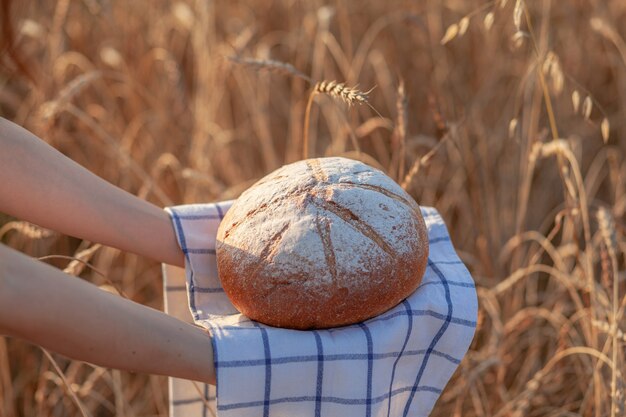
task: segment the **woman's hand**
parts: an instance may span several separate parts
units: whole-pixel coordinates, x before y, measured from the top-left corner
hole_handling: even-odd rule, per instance
[[[183,254],[178,245],[169,216],[161,209],[108,183],[68,158],[26,130],[0,117],[0,211],[65,234],[100,243],[174,265],[184,266]]]
[[[34,260],[20,253],[0,244],[0,333],[24,339],[69,357],[107,367],[140,372],[172,376],[215,384],[215,372],[213,362],[213,351],[210,336],[203,330],[155,310],[108,293],[78,278],[71,277],[48,265]]]
[[[0,244],[0,333],[21,338],[72,358],[112,368],[166,375],[211,383],[215,383],[211,339],[204,331],[160,312],[105,292],[79,279],[71,277],[52,267],[32,259]],[[184,266],[184,257],[177,243],[169,216],[163,210],[108,183],[69,159],[27,131],[0,117],[0,211],[63,233],[140,254],[162,262]]]

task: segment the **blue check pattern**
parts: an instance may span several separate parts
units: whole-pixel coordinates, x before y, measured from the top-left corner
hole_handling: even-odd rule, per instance
[[[167,273],[169,267],[165,267],[166,305],[168,312],[178,309],[187,301],[191,320],[211,331],[218,388],[174,379],[170,379],[170,413],[172,417],[181,416],[195,417],[217,415],[221,417],[276,416],[348,416],[385,417],[427,416],[469,347],[476,327],[477,305],[476,290],[471,276],[455,252],[443,220],[434,208],[421,207],[429,234],[430,252],[427,269],[421,286],[398,306],[375,318],[350,326],[326,330],[304,331],[274,328],[251,321],[234,309],[220,286],[215,257],[215,239],[219,223],[232,202],[212,204],[187,205],[168,208],[181,247],[186,257],[185,275],[173,280],[174,272]]]

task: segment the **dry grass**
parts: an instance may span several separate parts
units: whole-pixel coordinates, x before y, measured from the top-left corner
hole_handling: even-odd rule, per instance
[[[73,159],[109,181],[156,204],[203,202],[232,198],[264,174],[303,155],[303,130],[310,134],[309,155],[348,155],[381,167],[405,186],[420,204],[435,206],[446,220],[456,246],[477,282],[480,303],[479,326],[472,347],[436,406],[432,416],[623,416],[625,399],[626,217],[626,4],[620,0],[600,2],[513,1],[477,2],[350,1],[319,7],[320,2],[258,1],[103,2],[58,0],[24,6],[16,18],[21,28],[19,44],[38,83],[34,86],[6,69],[0,72],[0,114],[32,130]],[[162,416],[167,414],[165,378],[107,370],[44,353],[18,340],[0,339],[0,416],[81,415]],[[49,261],[108,290],[118,290],[135,300],[160,309],[162,297],[159,265],[144,259],[31,227],[0,215],[1,241],[35,256],[76,255],[78,262],[56,256]],[[310,109],[308,130],[303,127],[312,80],[339,80],[346,85],[377,86],[366,99],[374,107],[336,105],[323,99]],[[223,57],[258,57],[238,65]],[[258,71],[261,62],[273,64],[274,72]]]

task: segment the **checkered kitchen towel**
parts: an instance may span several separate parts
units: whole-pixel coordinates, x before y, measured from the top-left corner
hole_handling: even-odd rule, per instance
[[[217,388],[175,379],[170,380],[170,416],[198,417],[216,414],[221,417],[276,416],[427,416],[470,345],[476,327],[477,301],[474,281],[455,252],[443,220],[434,208],[421,208],[429,232],[430,252],[427,269],[421,286],[399,305],[377,317],[355,325],[326,330],[304,331],[274,328],[251,321],[237,312],[227,299],[218,279],[215,252],[215,242],[218,225],[232,202],[213,204],[187,205],[168,208],[180,245],[186,256],[186,282],[166,282],[167,311],[179,310],[187,297],[194,322],[212,331]]]

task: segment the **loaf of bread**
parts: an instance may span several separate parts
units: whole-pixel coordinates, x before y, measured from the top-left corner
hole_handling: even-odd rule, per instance
[[[306,160],[287,165],[264,177],[241,195],[226,214],[218,230],[217,255],[219,275],[225,292],[237,309],[253,320],[273,326],[297,329],[311,329],[335,327],[359,322],[380,314],[398,304],[419,286],[426,267],[428,252],[427,230],[418,205],[399,185],[380,171],[360,162],[343,158],[333,157]]]

